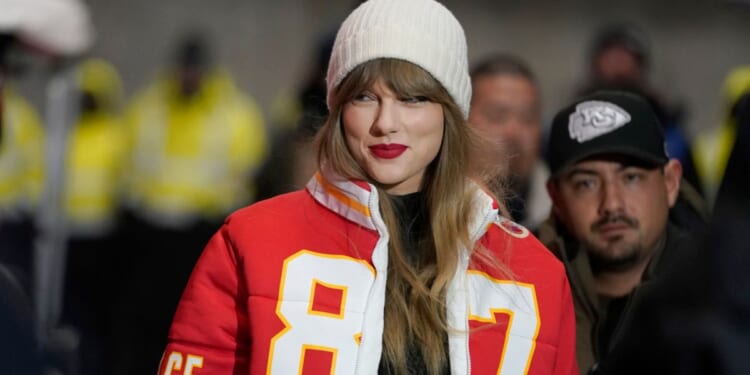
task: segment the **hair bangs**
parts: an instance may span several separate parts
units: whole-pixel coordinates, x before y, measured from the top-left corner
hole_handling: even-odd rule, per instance
[[[431,101],[439,103],[446,104],[451,101],[447,90],[429,73],[417,65],[407,61],[390,58],[379,58],[363,64],[354,69],[342,82],[338,90],[341,95],[335,95],[341,104],[351,100],[357,95],[369,89],[379,80],[399,97],[424,97]]]

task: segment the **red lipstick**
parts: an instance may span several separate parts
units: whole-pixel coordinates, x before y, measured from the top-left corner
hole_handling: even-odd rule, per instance
[[[374,155],[378,158],[387,159],[392,159],[397,157],[401,155],[407,148],[407,146],[399,144],[377,144],[369,147],[373,155]]]

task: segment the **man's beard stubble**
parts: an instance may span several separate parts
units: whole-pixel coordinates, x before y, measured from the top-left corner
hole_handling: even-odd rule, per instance
[[[634,242],[624,242],[624,238],[620,237],[611,240],[603,247],[587,241],[582,242],[584,249],[588,254],[592,272],[596,274],[604,272],[609,273],[618,273],[627,271],[638,264],[643,252],[643,244],[637,240]],[[636,229],[640,226],[637,220],[623,215],[609,215],[597,221],[591,225],[591,231],[597,233],[604,224],[623,223],[632,229]]]

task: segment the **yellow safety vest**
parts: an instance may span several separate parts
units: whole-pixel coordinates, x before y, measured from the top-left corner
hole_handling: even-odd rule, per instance
[[[6,87],[2,93],[4,102],[3,119],[3,136],[0,145],[0,216],[14,216],[31,213],[38,203],[42,185],[44,161],[44,133],[36,111],[27,101]]]
[[[693,143],[693,150],[695,166],[702,183],[704,192],[706,196],[706,200],[712,204],[715,199],[720,185],[728,162],[729,156],[733,148],[736,135],[736,126],[733,124],[725,123],[719,127],[710,131],[703,132],[696,137]]]
[[[66,170],[63,205],[71,235],[79,237],[84,236],[97,236],[105,234],[113,227],[120,199],[122,178],[122,170],[126,156],[127,140],[123,122],[118,114],[122,103],[122,87],[119,75],[113,66],[107,62],[99,59],[87,59],[78,66],[78,88],[94,96],[98,106],[95,111],[82,113],[74,127],[69,131],[65,166]]]
[[[725,79],[723,90],[723,95],[725,102],[724,112],[727,118],[716,128],[705,131],[698,135],[693,143],[693,151],[696,169],[702,183],[708,202],[712,204],[718,192],[736,137],[737,125],[730,115],[731,108],[736,104],[740,97],[750,90],[750,66],[738,66],[731,70]]]
[[[94,235],[101,234],[112,228],[118,206],[122,168],[125,157],[125,132],[119,119],[113,115],[99,114],[89,114],[83,116],[70,133],[67,153],[64,209],[73,235]]]
[[[177,83],[168,78],[159,81],[134,100],[127,119],[130,135],[131,164],[125,175],[128,179],[127,192],[128,200],[134,209],[148,219],[164,226],[180,227],[202,218],[214,220],[251,201],[252,195],[249,179],[266,157],[268,145],[266,133],[260,112],[255,103],[237,90],[226,73],[216,72],[206,77],[200,92],[189,99],[177,97]]]

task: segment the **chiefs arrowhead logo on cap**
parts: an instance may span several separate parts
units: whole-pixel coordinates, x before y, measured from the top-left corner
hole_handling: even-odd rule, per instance
[[[587,101],[581,103],[576,106],[576,111],[571,114],[569,118],[569,131],[571,139],[576,139],[580,144],[618,129],[631,121],[630,114],[615,104],[603,101]]]

